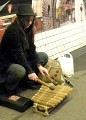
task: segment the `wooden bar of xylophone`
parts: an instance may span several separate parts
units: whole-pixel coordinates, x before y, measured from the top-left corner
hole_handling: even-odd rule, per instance
[[[66,98],[67,98],[68,94],[72,91],[73,88],[69,87],[70,86],[65,86],[59,85],[55,86],[55,88],[56,89],[52,90],[46,86],[42,85],[42,86],[38,91],[32,98],[32,100],[34,103],[33,107],[35,112],[41,113],[41,114],[45,115],[49,115],[49,114],[51,111],[53,109]]]

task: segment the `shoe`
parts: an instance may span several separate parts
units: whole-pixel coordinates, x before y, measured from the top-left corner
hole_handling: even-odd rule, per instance
[[[36,90],[40,88],[42,86],[40,85],[30,85],[29,84],[28,89]]]
[[[40,88],[41,86],[42,85],[38,83],[33,81],[25,81],[19,85],[20,88],[29,89],[35,90]]]
[[[10,92],[8,92],[4,89],[0,91],[0,96],[4,96],[8,97],[12,95],[14,95],[14,93]]]

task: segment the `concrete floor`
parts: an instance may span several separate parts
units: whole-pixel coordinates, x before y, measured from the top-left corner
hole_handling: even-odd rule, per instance
[[[86,46],[81,49],[77,50],[73,52],[72,53],[73,57],[74,55],[74,60],[75,72],[74,76],[70,78],[70,81],[74,84],[74,88],[73,93],[72,91],[67,99],[66,99],[54,109],[50,115],[46,117],[40,114],[36,113],[33,112],[33,108],[32,107],[23,113],[18,112],[14,110],[4,107],[0,106],[0,120],[86,120],[86,53],[82,54],[84,50],[85,53],[86,47]],[[21,93],[21,95],[22,95],[26,97],[32,97],[37,91],[32,90],[28,90],[26,91]]]

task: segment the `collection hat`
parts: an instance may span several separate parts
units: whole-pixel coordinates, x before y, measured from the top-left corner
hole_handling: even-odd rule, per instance
[[[18,15],[33,15],[31,16],[35,15],[33,10],[30,4],[24,4],[22,5],[18,8],[17,16]]]

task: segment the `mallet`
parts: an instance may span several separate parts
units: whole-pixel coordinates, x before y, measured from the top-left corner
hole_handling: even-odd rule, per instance
[[[46,83],[39,79],[37,79],[37,83],[38,82],[46,86],[52,90],[56,89],[55,88],[55,86],[53,85],[50,86],[50,85]]]

